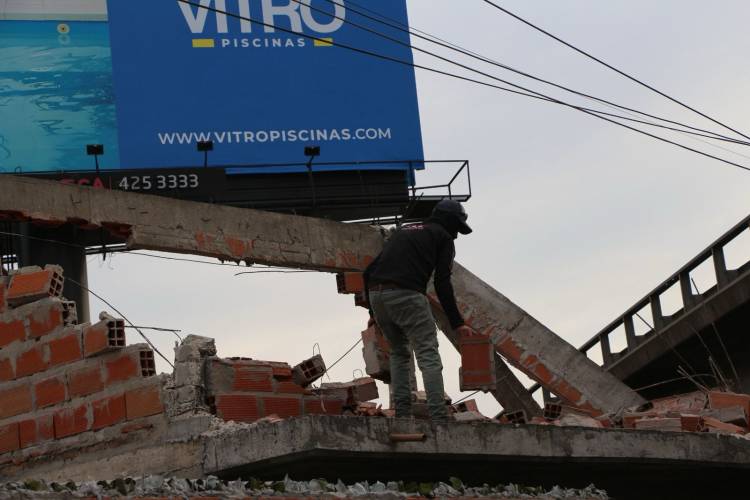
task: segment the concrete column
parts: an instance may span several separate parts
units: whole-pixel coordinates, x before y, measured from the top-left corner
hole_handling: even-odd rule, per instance
[[[631,350],[638,346],[638,341],[636,336],[634,322],[632,315],[627,315],[623,317],[623,323],[625,330],[628,350]]]

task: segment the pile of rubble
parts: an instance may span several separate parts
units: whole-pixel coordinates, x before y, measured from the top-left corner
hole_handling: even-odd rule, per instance
[[[478,412],[475,401],[467,401],[454,406],[456,421],[492,421],[502,424],[526,424],[589,427],[594,428],[618,428],[642,430],[724,433],[750,437],[748,425],[748,415],[750,415],[750,395],[715,390],[706,392],[700,391],[654,400],[642,407],[628,409],[618,413],[594,416],[580,409],[558,403],[546,403],[543,416],[527,417],[524,411],[502,413],[492,420]]]
[[[556,486],[549,490],[539,487],[526,487],[513,484],[491,486],[487,484],[479,486],[466,486],[459,478],[450,478],[448,482],[426,483],[406,482],[359,482],[349,485],[339,481],[332,483],[322,479],[314,479],[310,481],[296,481],[286,478],[282,481],[239,480],[223,481],[213,476],[194,480],[153,475],[133,478],[128,477],[107,481],[77,483],[72,481],[47,483],[40,480],[27,480],[23,482],[0,483],[0,500],[10,499],[17,500],[48,498],[128,498],[136,499],[179,498],[225,499],[263,497],[296,498],[376,498],[382,500],[389,498],[442,498],[446,497],[552,499],[605,500],[609,498],[606,492],[591,485],[583,489],[567,489]]]

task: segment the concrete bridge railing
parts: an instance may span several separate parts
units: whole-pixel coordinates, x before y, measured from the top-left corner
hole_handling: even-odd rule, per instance
[[[741,284],[744,278],[750,275],[750,260],[735,269],[728,269],[725,256],[725,248],[746,231],[750,231],[750,216],[747,216],[672,275],[610,323],[579,348],[582,353],[589,355],[590,351],[597,348],[601,350],[602,367],[610,372],[615,365],[620,364],[650,338],[661,335],[690,313],[702,307],[714,297],[733,286]],[[697,293],[691,273],[707,261],[711,261],[716,284],[701,293]],[[682,307],[670,315],[663,314],[662,296],[676,284],[679,284]],[[617,353],[612,351],[612,335],[624,329],[626,347]],[[636,334],[635,320],[648,324],[649,330],[640,336]],[[645,309],[650,311],[653,323],[648,323],[639,313]],[[533,393],[539,389],[541,385],[537,384],[528,389]],[[549,399],[549,393],[544,389],[545,400]]]

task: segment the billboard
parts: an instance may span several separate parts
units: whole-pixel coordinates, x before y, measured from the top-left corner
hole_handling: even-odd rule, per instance
[[[13,56],[0,58],[0,167],[7,171],[20,167],[25,171],[91,169],[93,161],[85,156],[85,143],[103,143],[102,167],[130,169],[202,166],[204,156],[195,149],[199,141],[213,141],[210,165],[235,166],[229,173],[246,171],[241,166],[305,162],[304,146],[321,146],[320,162],[420,161],[423,155],[414,69],[338,47],[340,43],[411,63],[412,50],[359,29],[348,22],[367,23],[349,9],[346,0],[108,0],[108,23],[91,21],[0,21],[0,50]],[[397,22],[407,24],[406,0],[382,0],[376,10]],[[391,29],[387,35],[408,42],[408,34]],[[408,168],[406,163],[374,165],[383,168]],[[10,115],[25,123],[7,126]]]
[[[105,22],[72,21],[0,20],[0,172],[91,169],[95,162],[85,154],[85,145],[95,143],[106,144],[106,155],[102,157],[102,167],[119,168],[119,160],[108,27]]]

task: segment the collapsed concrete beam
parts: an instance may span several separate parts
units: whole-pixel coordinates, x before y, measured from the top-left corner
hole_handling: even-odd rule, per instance
[[[244,260],[263,264],[330,271],[360,270],[366,266],[379,251],[382,244],[380,232],[364,225],[346,224],[320,219],[187,201],[128,192],[66,185],[53,181],[5,175],[0,175],[0,220],[35,221],[49,225],[69,222],[82,227],[93,229],[102,227],[126,241],[129,248],[194,254],[239,261]]]
[[[468,324],[477,330],[492,337],[498,352],[513,365],[568,403],[596,414],[611,412],[624,408],[641,405],[647,402],[626,385],[592,361],[504,296],[467,270],[456,263],[453,270],[453,283],[459,306]]]

